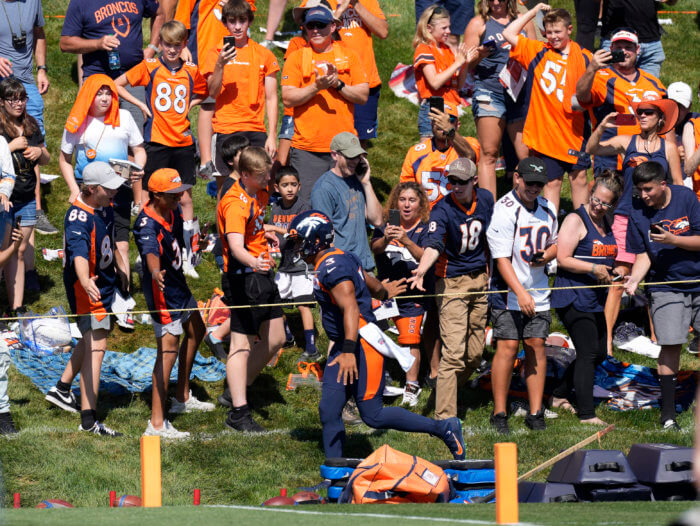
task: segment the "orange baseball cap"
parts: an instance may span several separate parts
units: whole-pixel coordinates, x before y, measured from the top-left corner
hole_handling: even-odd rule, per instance
[[[455,108],[450,105],[446,103],[444,105],[444,112],[451,116],[458,118],[459,116],[457,108]]]
[[[169,168],[162,168],[153,172],[148,182],[148,190],[157,193],[178,193],[183,192],[193,187],[189,184],[182,184],[179,173],[175,169]]]

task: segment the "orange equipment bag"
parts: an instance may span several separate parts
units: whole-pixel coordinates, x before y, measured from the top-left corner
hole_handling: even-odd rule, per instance
[[[211,298],[206,303],[198,302],[198,306],[202,311],[202,316],[206,326],[211,327],[218,326],[230,317],[230,310],[223,300],[224,293],[220,289],[215,288]]]
[[[398,451],[385,444],[361,462],[352,474],[345,488],[339,498],[338,503],[420,503],[448,502],[455,492],[450,480],[441,468],[421,458]]]

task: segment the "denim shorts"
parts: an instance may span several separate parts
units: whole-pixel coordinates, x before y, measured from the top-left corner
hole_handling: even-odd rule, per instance
[[[35,226],[37,221],[36,210],[36,201],[34,200],[22,203],[18,202],[13,202],[13,205],[10,210],[8,217],[10,224],[14,224],[15,218],[20,217],[20,226],[27,227]]]
[[[418,120],[418,127],[419,133],[421,138],[433,136],[432,125],[429,117],[430,107],[428,100],[424,100],[419,107]]]
[[[294,133],[294,116],[284,115],[282,117],[280,128],[278,134],[278,139],[283,139],[292,140]]]
[[[504,119],[509,123],[525,119],[527,111],[527,107],[521,104],[512,101],[507,93],[503,90],[494,91],[483,88],[476,88],[472,96],[472,110],[474,118],[485,117],[495,117]]]

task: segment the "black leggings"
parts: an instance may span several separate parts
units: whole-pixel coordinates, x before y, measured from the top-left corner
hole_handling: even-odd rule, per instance
[[[607,351],[607,327],[604,312],[582,312],[569,305],[556,311],[573,342],[576,352],[576,358],[567,369],[562,380],[553,393],[556,398],[567,398],[570,394],[573,386],[575,391],[578,416],[580,420],[589,419],[595,417],[593,393],[595,368],[606,359]]]

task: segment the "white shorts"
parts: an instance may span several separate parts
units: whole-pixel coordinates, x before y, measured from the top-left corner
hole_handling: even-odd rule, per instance
[[[156,338],[161,338],[167,333],[176,336],[183,334],[184,330],[183,326],[195,311],[185,311],[187,312],[182,312],[180,317],[167,324],[161,324],[153,320],[153,326]],[[192,296],[185,308],[197,308],[197,303],[193,296]]]
[[[275,276],[275,282],[279,291],[280,297],[285,300],[297,300],[307,302],[314,301],[313,294],[313,279],[310,275],[304,274],[290,274],[283,272],[278,272]]]

